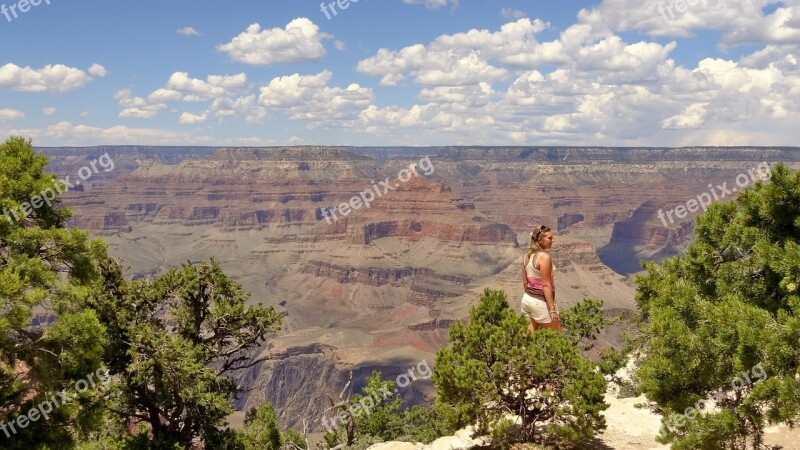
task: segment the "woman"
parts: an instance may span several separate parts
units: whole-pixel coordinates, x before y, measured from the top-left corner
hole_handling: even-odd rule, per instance
[[[553,239],[553,234],[549,227],[542,225],[535,229],[531,234],[530,244],[524,256],[522,273],[525,292],[522,298],[521,307],[521,312],[530,319],[530,329],[533,331],[544,328],[561,332],[557,306],[555,304],[554,268],[550,254],[545,252],[552,247]]]

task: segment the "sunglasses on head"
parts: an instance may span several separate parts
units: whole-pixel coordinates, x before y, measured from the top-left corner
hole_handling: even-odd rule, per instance
[[[547,227],[543,225],[539,227],[538,227],[534,235],[534,240],[538,240],[538,238],[543,231],[547,229]]]

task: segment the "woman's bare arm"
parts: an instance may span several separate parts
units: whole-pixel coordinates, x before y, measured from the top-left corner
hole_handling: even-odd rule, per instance
[[[542,279],[542,283],[545,299],[548,306],[548,309],[551,313],[556,311],[554,300],[554,288],[551,283],[552,277],[552,260],[550,255],[546,253],[542,253],[538,260],[539,269]]]
[[[523,256],[522,276],[523,285],[527,290],[527,276],[526,272],[527,258],[526,256]]]

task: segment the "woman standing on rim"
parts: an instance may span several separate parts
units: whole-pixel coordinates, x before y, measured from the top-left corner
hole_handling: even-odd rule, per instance
[[[553,239],[553,234],[549,227],[540,224],[531,234],[530,244],[524,256],[522,273],[525,292],[522,298],[521,307],[522,313],[530,319],[530,329],[533,331],[544,328],[561,332],[558,311],[555,302],[554,268],[551,257],[546,251],[552,247]]]

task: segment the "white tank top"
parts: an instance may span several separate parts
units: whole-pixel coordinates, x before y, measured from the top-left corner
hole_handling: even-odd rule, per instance
[[[535,266],[535,262],[538,261],[538,257],[542,252],[538,252],[530,258],[526,267],[526,274],[529,280],[533,278],[534,279],[542,280],[541,273]],[[551,261],[552,267],[551,276],[551,280],[550,280],[553,291],[555,292],[555,287],[554,276],[556,269],[555,265]]]
[[[534,276],[541,278],[541,274],[539,270],[535,267],[535,263],[534,259],[538,261],[538,257],[542,252],[538,252],[530,258],[526,267],[526,272],[529,277]],[[555,273],[556,269],[555,265],[551,263],[552,265],[552,270],[551,274]]]

